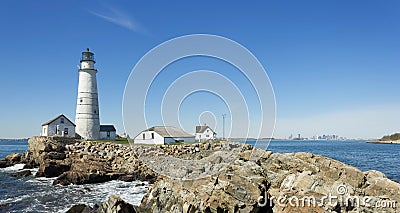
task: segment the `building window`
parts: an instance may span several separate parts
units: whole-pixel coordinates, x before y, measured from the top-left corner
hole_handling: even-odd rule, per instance
[[[110,131],[107,131],[107,137],[110,137]]]
[[[94,113],[97,113],[96,109],[95,111],[94,109]]]
[[[64,135],[68,135],[68,128],[64,128]]]
[[[143,140],[145,140],[145,133],[143,133]]]
[[[43,128],[43,133],[46,134],[46,127]]]
[[[61,119],[60,123],[63,124],[64,124],[64,118],[61,118]]]
[[[210,135],[206,135],[207,139],[209,136]]]
[[[154,133],[151,133],[152,139],[154,139]]]

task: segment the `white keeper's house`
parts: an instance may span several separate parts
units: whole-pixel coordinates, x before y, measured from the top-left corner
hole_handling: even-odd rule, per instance
[[[75,129],[76,125],[64,115],[62,114],[50,120],[43,124],[42,125],[42,131],[41,135],[44,136],[50,136],[71,137],[75,137]]]
[[[176,142],[195,142],[195,136],[190,134],[179,128],[171,126],[155,126],[150,128],[139,133],[134,139],[134,143],[137,144],[166,144]]]
[[[116,130],[114,126],[112,125],[100,125],[100,140],[115,140],[116,138]]]
[[[205,125],[203,126],[196,126],[196,129],[195,140],[201,142],[203,141],[215,139],[216,134],[209,126]]]

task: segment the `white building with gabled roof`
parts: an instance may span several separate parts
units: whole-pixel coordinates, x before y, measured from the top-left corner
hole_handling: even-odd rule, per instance
[[[195,140],[201,142],[203,141],[215,139],[216,135],[216,134],[209,126],[205,125],[203,126],[196,126],[196,129]]]
[[[139,133],[134,139],[134,143],[137,144],[166,144],[176,142],[195,142],[195,136],[190,134],[179,128],[170,126],[155,126],[150,128]]]
[[[69,119],[64,115],[62,114],[50,120],[43,124],[42,125],[42,130],[41,135],[44,136],[49,136],[70,137],[75,137],[75,129],[76,125]]]
[[[116,138],[116,130],[114,126],[115,125],[100,125],[100,140],[115,140]]]

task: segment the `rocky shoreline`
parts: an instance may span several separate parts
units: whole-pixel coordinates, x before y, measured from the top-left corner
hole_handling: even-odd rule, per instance
[[[40,137],[31,137],[28,149],[24,154],[13,154],[0,161],[0,168],[24,162],[26,168],[39,167],[36,177],[57,177],[53,183],[62,185],[96,183],[114,180],[131,181],[136,180],[149,181],[151,185],[139,206],[134,206],[113,195],[104,203],[95,207],[82,204],[75,205],[67,212],[289,212],[399,212],[400,192],[400,184],[387,178],[383,173],[376,171],[363,172],[356,168],[326,157],[309,153],[292,153],[284,154],[255,149],[251,146],[229,141],[194,144],[149,146],[130,146],[118,144],[93,142],[62,138]],[[25,170],[12,175],[19,177],[32,175]],[[309,205],[300,205],[304,198],[316,200]],[[336,202],[328,202],[328,198],[336,197]],[[363,203],[348,197],[369,201]],[[384,209],[381,204],[386,204]]]
[[[391,141],[376,140],[372,141],[367,141],[366,143],[382,144],[400,144],[400,141],[399,140]]]

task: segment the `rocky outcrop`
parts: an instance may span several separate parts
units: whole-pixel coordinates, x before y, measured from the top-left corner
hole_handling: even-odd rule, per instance
[[[26,177],[32,175],[32,172],[29,170],[24,170],[22,171],[21,171],[10,174],[10,176],[15,177]]]
[[[96,211],[96,213],[135,213],[136,211],[133,205],[129,204],[124,201],[119,197],[115,195],[111,195],[109,199],[100,206]]]
[[[166,211],[173,212],[266,212],[271,212],[272,208],[268,205],[264,206],[257,205],[259,197],[267,193],[269,185],[262,170],[253,162],[246,162],[238,160],[222,170],[220,174],[205,178],[190,180],[175,180],[164,176],[160,176],[154,185],[149,188],[148,192],[143,199],[139,210],[144,211],[162,212]]]
[[[380,172],[374,171],[363,172],[356,168],[335,160],[318,155],[307,153],[294,153],[286,154],[274,153],[268,158],[262,161],[260,165],[266,173],[266,176],[271,186],[268,192],[276,198],[283,197],[292,197],[303,198],[308,196],[315,197],[319,201],[324,197],[337,197],[336,202],[320,206],[302,207],[293,207],[288,200],[274,207],[274,212],[292,212],[295,208],[297,212],[307,212],[311,211],[324,212],[328,211],[345,212],[350,210],[361,212],[375,212],[380,210],[372,207],[390,200],[399,203],[400,201],[400,184],[388,179]],[[369,199],[368,203],[360,205],[356,203],[345,203],[349,198]],[[386,212],[395,212],[399,210],[396,206],[395,208],[380,209]],[[341,198],[343,202],[339,202]]]
[[[45,177],[49,178],[53,177],[57,177],[67,171],[69,171],[71,166],[69,164],[65,164],[61,162],[53,161],[43,161],[40,165],[38,172],[36,173],[36,177]]]
[[[3,168],[15,165],[16,164],[21,162],[21,158],[22,158],[21,154],[16,153],[12,153],[14,154],[11,154],[7,156],[3,159],[0,159],[0,168]]]
[[[206,178],[185,180],[162,176],[150,187],[140,206],[141,211],[170,212],[280,212],[360,212],[399,212],[400,192],[400,184],[386,178],[384,174],[376,171],[363,172],[356,168],[326,157],[309,153],[290,153],[286,154],[276,153],[260,150],[244,150],[235,161],[221,169],[219,173]],[[252,156],[258,156],[255,160]]]
[[[67,213],[133,213],[137,212],[134,206],[122,200],[119,196],[115,195],[111,195],[108,200],[101,204],[98,208],[94,209],[84,204],[79,204],[75,205],[68,210]]]
[[[156,176],[154,172],[146,167],[142,162],[138,160],[130,146],[124,146],[120,144],[82,141],[66,138],[42,137],[33,137],[28,140],[29,146],[27,151],[24,155],[23,160],[28,164],[27,169],[36,166],[40,167],[35,177],[57,177],[53,184],[69,185],[70,184],[83,184],[104,182],[117,179],[130,181],[139,180],[153,181]]]
[[[77,204],[75,205],[69,209],[66,213],[89,213],[93,212],[93,209],[87,205],[85,204]]]
[[[56,184],[65,185],[75,184],[79,185],[93,183],[99,183],[117,179],[122,174],[114,173],[87,173],[71,171],[69,171],[62,173],[53,183],[53,185],[58,185]]]
[[[40,165],[38,173],[44,176],[58,176],[54,183],[63,185],[95,183],[118,179],[126,181],[141,180],[155,181],[148,190],[139,207],[133,207],[116,197],[112,197],[98,209],[89,211],[116,212],[136,211],[141,212],[279,212],[399,212],[400,192],[400,184],[386,178],[383,173],[376,171],[363,172],[356,168],[326,157],[309,153],[273,153],[234,142],[213,142],[201,144],[166,145],[156,146],[125,146],[117,144],[80,141],[62,141],[59,145],[54,138],[33,137],[30,141],[29,150],[20,160]],[[88,211],[87,207],[77,206],[74,211]],[[333,202],[327,198],[334,198]]]

